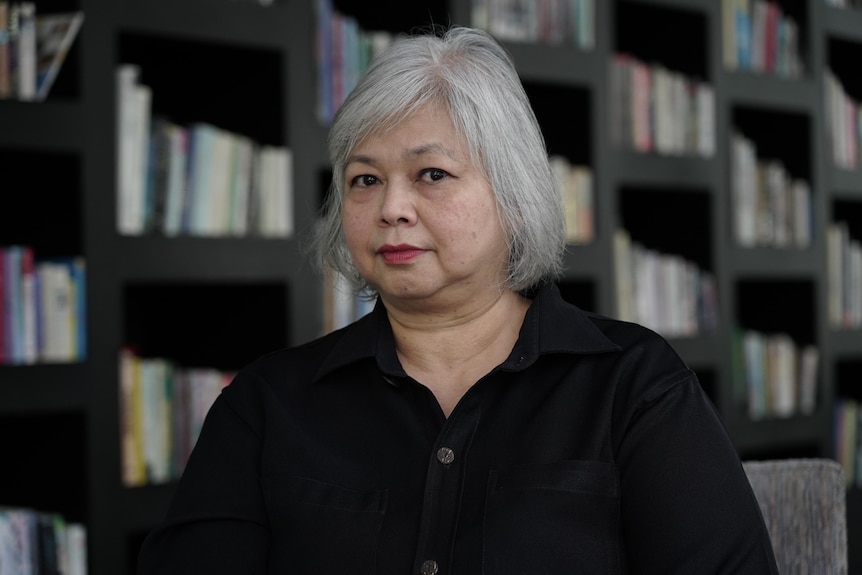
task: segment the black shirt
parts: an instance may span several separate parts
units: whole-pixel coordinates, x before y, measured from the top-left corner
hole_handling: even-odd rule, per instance
[[[509,358],[467,391],[447,420],[431,391],[408,376],[399,363],[385,308],[379,302],[373,312],[353,325],[304,345],[270,354],[242,369],[213,405],[163,524],[149,535],[140,555],[141,575],[340,574],[543,575],[585,573],[742,574],[777,573],[767,531],[737,455],[716,412],[695,377],[662,337],[642,327],[586,313],[563,301],[553,284],[539,289]]]

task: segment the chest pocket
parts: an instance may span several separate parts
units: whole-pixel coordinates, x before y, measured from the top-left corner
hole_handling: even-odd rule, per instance
[[[376,573],[378,543],[388,498],[386,490],[356,491],[310,478],[284,477],[264,489],[270,514],[271,538],[270,565],[283,567],[289,565],[292,573],[314,575],[325,573],[349,573],[359,575],[371,575]]]
[[[529,573],[555,574],[588,573],[616,574],[621,572],[619,530],[619,489],[615,468],[612,464],[578,461],[564,461],[520,467],[492,472],[489,480],[484,522],[483,575],[503,575]]]

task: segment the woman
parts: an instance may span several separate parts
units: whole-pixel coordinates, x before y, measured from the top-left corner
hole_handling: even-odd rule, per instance
[[[565,245],[562,212],[541,133],[507,53],[483,32],[455,27],[445,33],[400,40],[374,62],[336,116],[329,141],[334,178],[319,243],[326,263],[378,298],[374,311],[349,327],[302,346],[269,354],[242,370],[213,406],[164,523],[150,535],[141,553],[141,574],[349,573],[353,574],[776,573],[774,558],[760,512],[733,447],[696,378],[663,339],[645,328],[586,313],[563,301],[554,285]]]

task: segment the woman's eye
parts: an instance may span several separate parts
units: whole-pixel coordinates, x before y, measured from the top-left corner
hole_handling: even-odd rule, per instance
[[[430,169],[422,170],[421,177],[429,180],[435,182],[441,180],[445,178],[449,175],[445,170],[434,168],[428,168]]]
[[[364,174],[355,177],[351,179],[350,184],[355,187],[367,187],[372,186],[378,182],[378,179],[372,175]]]

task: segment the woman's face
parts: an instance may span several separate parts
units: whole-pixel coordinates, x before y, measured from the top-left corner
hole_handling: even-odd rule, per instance
[[[466,141],[458,136],[447,111],[437,106],[420,110],[394,129],[362,141],[348,158],[344,174],[343,224],[348,247],[359,272],[384,298],[453,305],[491,290],[499,294],[506,268],[508,249],[491,186],[471,161]]]

